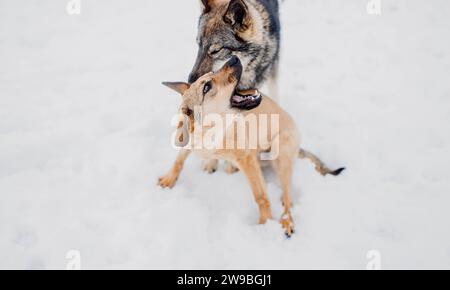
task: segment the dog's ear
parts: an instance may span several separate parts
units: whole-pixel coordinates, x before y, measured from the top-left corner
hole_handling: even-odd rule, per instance
[[[210,12],[213,6],[217,0],[201,0],[200,3],[201,1],[201,5],[203,12],[203,13],[207,13]]]
[[[208,13],[211,9],[209,3],[211,1],[207,0],[203,0],[199,1],[201,2],[201,8],[203,12],[204,13]]]
[[[228,24],[232,26],[236,31],[242,32],[248,29],[251,23],[251,19],[248,8],[244,0],[231,0],[228,7],[226,14],[224,16],[224,21]]]
[[[162,84],[168,87],[182,95],[190,88],[190,85],[186,83],[182,82],[163,82]]]

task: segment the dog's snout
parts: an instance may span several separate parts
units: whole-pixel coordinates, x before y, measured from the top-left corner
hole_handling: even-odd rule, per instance
[[[195,82],[199,77],[197,73],[191,73],[188,78],[188,82],[191,84]]]
[[[240,65],[240,61],[238,57],[236,56],[232,56],[228,62],[229,63],[227,63],[229,67],[234,67]]]

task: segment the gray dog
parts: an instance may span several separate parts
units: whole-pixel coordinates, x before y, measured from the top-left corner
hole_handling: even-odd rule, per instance
[[[277,0],[201,0],[203,11],[200,17],[197,41],[199,46],[198,56],[189,78],[191,84],[203,75],[214,70],[218,70],[233,54],[239,58],[243,66],[243,76],[238,86],[238,90],[260,89],[266,82],[272,99],[277,97],[277,86],[278,64],[280,45],[280,34],[279,5]]]

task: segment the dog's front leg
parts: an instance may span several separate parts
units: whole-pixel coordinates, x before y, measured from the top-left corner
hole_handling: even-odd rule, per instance
[[[266,185],[256,154],[252,154],[245,157],[237,162],[240,168],[246,175],[250,183],[254,196],[255,200],[259,207],[260,215],[259,224],[266,224],[267,220],[272,218],[271,205],[267,193]]]
[[[159,179],[158,185],[159,185],[164,188],[173,188],[183,168],[186,159],[187,159],[191,152],[191,150],[186,149],[182,149],[178,155],[176,161],[170,171],[164,176],[160,178]]]

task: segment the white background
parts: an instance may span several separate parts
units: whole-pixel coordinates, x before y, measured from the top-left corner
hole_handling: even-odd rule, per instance
[[[450,2],[446,0],[384,0],[381,16],[367,15],[365,0],[286,0],[282,6],[283,37],[280,86],[281,104],[297,121],[303,137],[303,146],[317,153],[333,167],[344,165],[349,169],[339,178],[321,178],[307,161],[297,163],[294,178],[294,218],[297,223],[297,234],[287,241],[276,219],[265,226],[257,225],[258,211],[245,178],[240,173],[230,177],[221,170],[211,177],[202,171],[202,162],[194,156],[188,161],[177,186],[172,190],[161,190],[156,186],[157,178],[169,169],[176,155],[170,144],[170,120],[179,105],[179,97],[162,86],[159,82],[185,80],[195,60],[197,18],[200,12],[197,0],[159,1],[137,0],[82,0],[81,15],[66,15],[66,1],[0,0],[0,268],[37,269],[65,269],[66,253],[73,249],[80,251],[82,268],[197,269],[237,268],[241,269],[366,268],[368,250],[380,250],[383,268],[450,268],[450,169]],[[281,217],[280,190],[272,172],[267,173],[269,192],[276,218]]]

